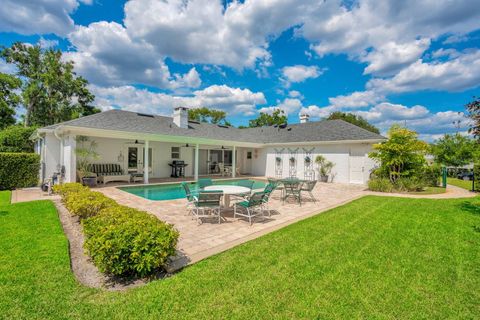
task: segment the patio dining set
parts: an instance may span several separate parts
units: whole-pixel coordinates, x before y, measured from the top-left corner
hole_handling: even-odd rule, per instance
[[[269,178],[268,183],[262,190],[254,189],[254,181],[250,180],[241,180],[235,185],[214,185],[210,178],[198,179],[198,192],[193,192],[190,188],[189,183],[183,181],[182,186],[185,191],[189,213],[201,224],[203,218],[217,218],[219,223],[226,219],[222,213],[231,209],[231,201],[233,197],[233,217],[241,216],[247,219],[252,226],[252,219],[257,216],[264,216],[265,210],[271,217],[271,211],[268,206],[271,196],[274,191],[280,191],[281,195],[280,199],[284,205],[285,201],[292,198],[301,206],[302,204],[302,194],[307,193],[312,201],[316,203],[316,199],[312,193],[317,181],[313,181],[301,180],[297,178],[289,178],[279,179]]]

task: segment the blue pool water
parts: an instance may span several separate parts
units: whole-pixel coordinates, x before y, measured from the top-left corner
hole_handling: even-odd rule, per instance
[[[179,182],[175,184],[154,185],[148,186],[119,187],[119,189],[132,194],[151,200],[167,200],[180,199],[185,197],[185,193],[183,188]],[[241,180],[217,180],[212,183],[215,185],[237,185]],[[250,180],[254,182],[254,189],[264,188],[266,184],[265,182],[256,180]],[[194,194],[198,189],[198,185],[195,183],[189,183],[190,189]],[[248,180],[247,178],[242,181]]]

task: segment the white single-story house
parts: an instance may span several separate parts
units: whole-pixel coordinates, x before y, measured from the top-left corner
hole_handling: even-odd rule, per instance
[[[228,126],[197,122],[188,120],[188,108],[176,107],[172,117],[152,115],[119,110],[111,110],[38,129],[36,133],[36,150],[41,156],[41,170],[40,177],[44,180],[59,172],[64,173],[64,182],[73,182],[77,180],[76,141],[78,136],[86,136],[97,144],[98,158],[93,163],[119,165],[125,174],[137,173],[143,175],[144,182],[148,183],[150,178],[163,178],[172,176],[172,162],[181,160],[186,164],[184,175],[197,180],[199,176],[219,173],[219,168],[230,167],[229,174],[233,177],[239,174],[247,174],[256,176],[312,178],[316,171],[314,160],[317,155],[322,155],[328,160],[334,163],[331,176],[335,182],[352,183],[366,183],[375,164],[368,156],[373,144],[383,141],[384,137],[344,121],[338,120],[309,121],[308,115],[301,115],[299,124],[241,129]]]

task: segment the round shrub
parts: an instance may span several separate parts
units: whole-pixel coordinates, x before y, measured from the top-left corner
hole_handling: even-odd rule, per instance
[[[390,180],[386,178],[371,178],[368,182],[368,186],[369,190],[373,191],[384,192],[393,192],[394,188],[394,187]]]
[[[84,231],[86,238],[84,247],[99,270],[106,273],[119,276],[145,276],[162,267],[166,264],[168,257],[174,255],[179,233],[170,225],[145,212],[123,206],[116,206],[101,211],[98,215],[82,221]]]
[[[113,207],[118,205],[114,200],[109,198],[103,194],[99,192],[95,192],[87,190],[67,193],[67,195],[64,199],[64,203],[65,205],[72,215],[78,216],[83,219],[97,215],[102,209]]]

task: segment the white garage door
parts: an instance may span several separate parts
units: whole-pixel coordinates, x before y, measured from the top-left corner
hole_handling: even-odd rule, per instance
[[[350,172],[350,183],[357,183],[361,184],[364,183],[365,148],[362,146],[354,146],[356,147],[351,147],[350,152],[349,162]]]

